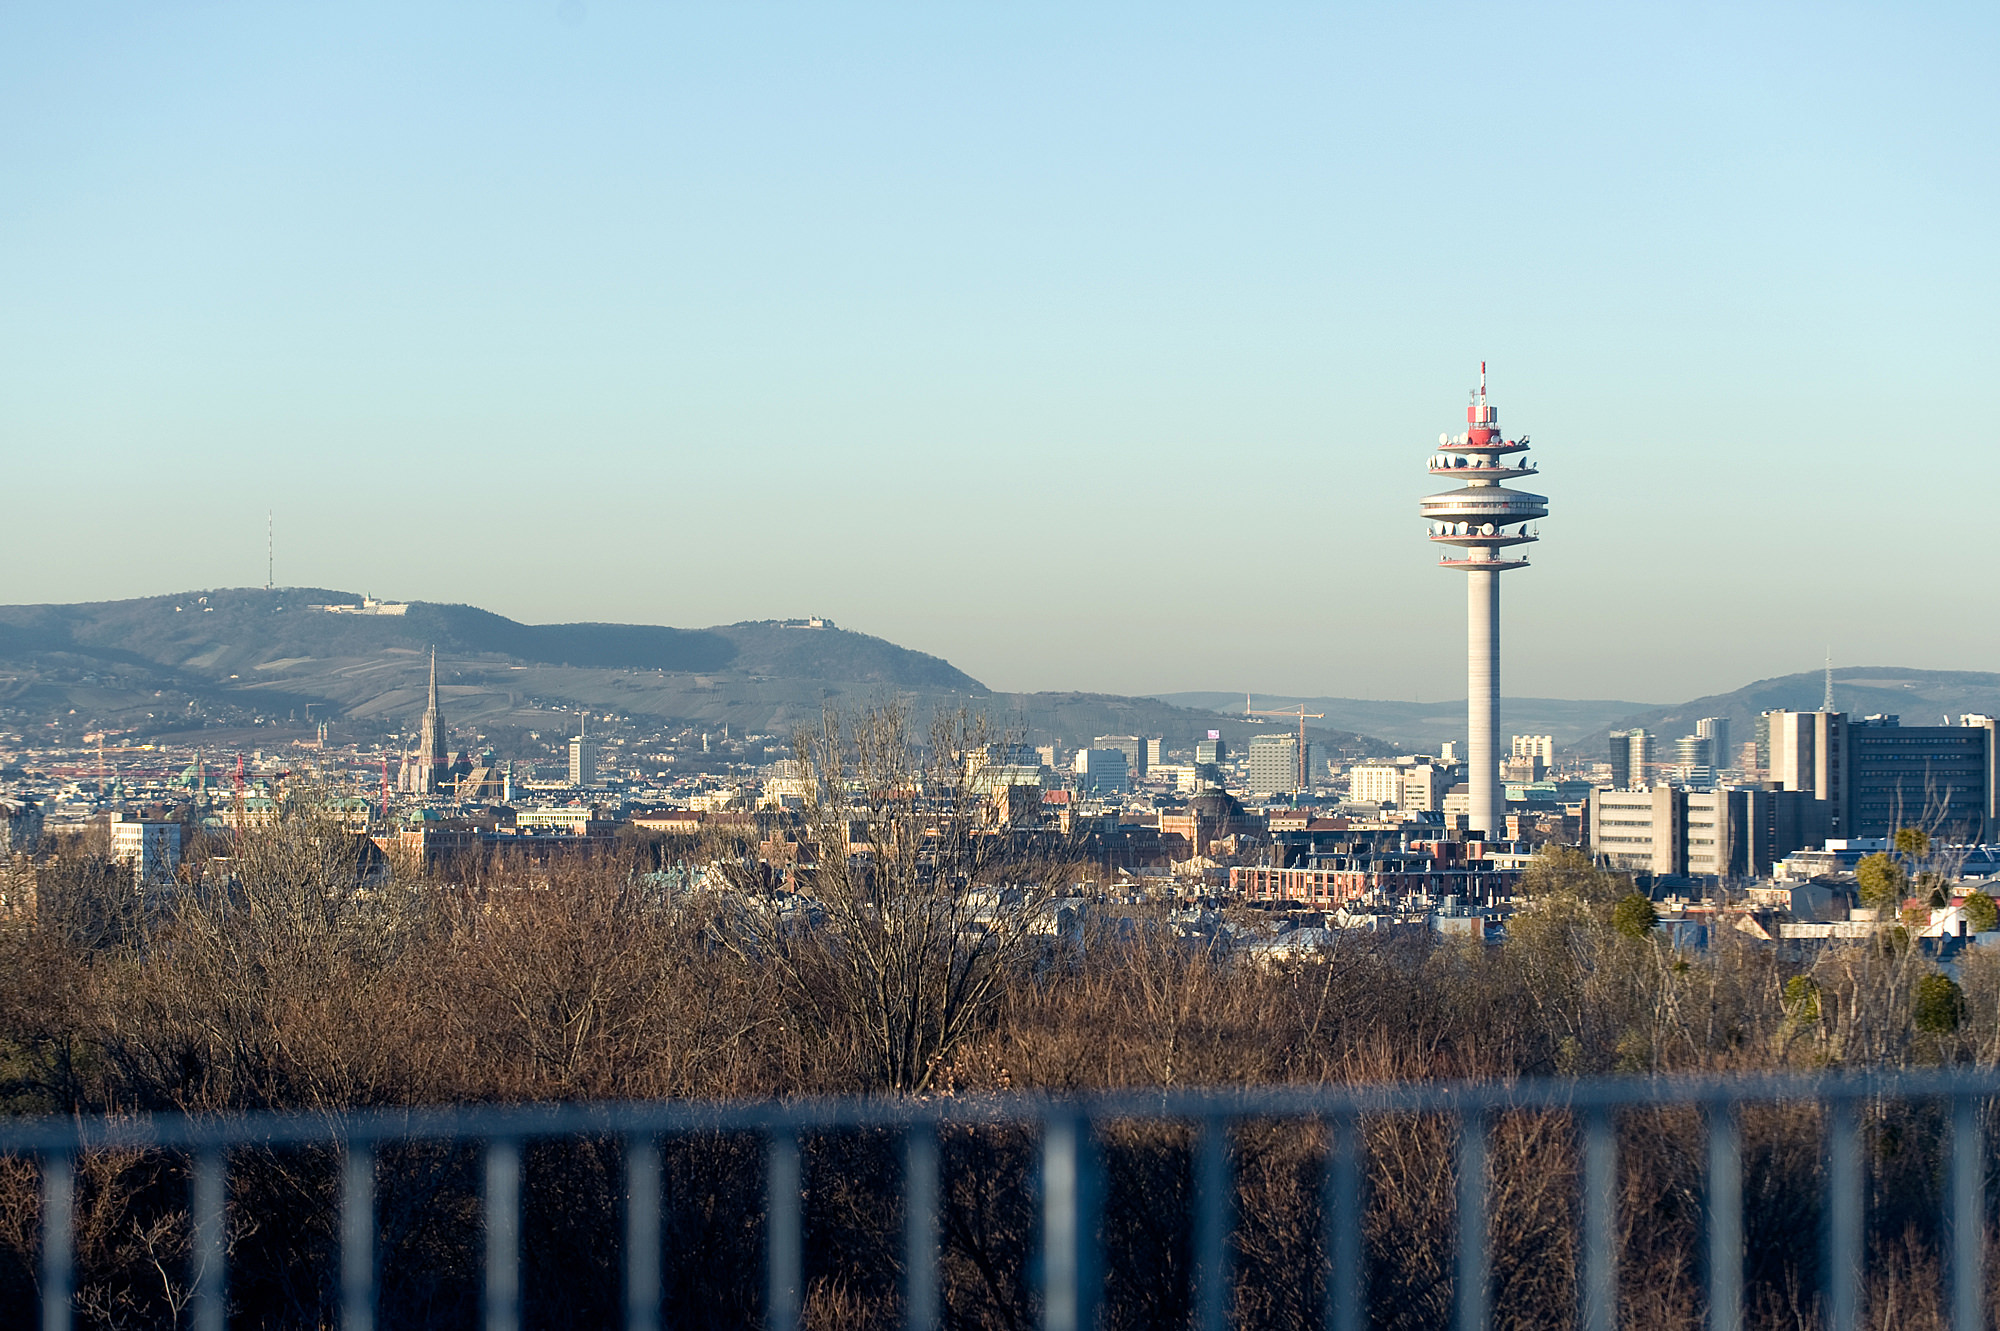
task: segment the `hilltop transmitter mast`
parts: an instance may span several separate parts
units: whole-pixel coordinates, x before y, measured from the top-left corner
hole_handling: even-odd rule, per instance
[[[1545,497],[1504,487],[1501,482],[1538,473],[1526,457],[1528,438],[1506,441],[1497,426],[1497,411],[1487,401],[1486,364],[1481,362],[1479,386],[1471,395],[1465,434],[1439,436],[1439,452],[1430,459],[1430,474],[1463,482],[1462,488],[1427,496],[1420,503],[1421,514],[1431,520],[1430,541],[1463,549],[1463,556],[1442,556],[1440,566],[1465,571],[1468,579],[1468,777],[1470,827],[1496,840],[1504,835],[1505,826],[1499,781],[1499,707],[1500,573],[1528,565],[1526,557],[1502,557],[1504,548],[1532,543],[1539,535],[1530,525],[1548,514]]]

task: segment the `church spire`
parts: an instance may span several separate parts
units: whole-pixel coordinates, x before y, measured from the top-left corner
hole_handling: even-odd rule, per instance
[[[425,786],[424,793],[433,793],[442,787],[451,763],[445,726],[442,718],[437,680],[436,650],[434,645],[432,649],[427,705],[421,724],[419,765],[419,775]]]

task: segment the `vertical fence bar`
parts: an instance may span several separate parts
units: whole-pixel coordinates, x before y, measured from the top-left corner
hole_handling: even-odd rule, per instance
[[[904,1278],[905,1324],[909,1331],[933,1331],[940,1323],[939,1288],[939,1145],[935,1127],[924,1122],[908,1127],[904,1143]]]
[[[1484,1111],[1466,1111],[1460,1115],[1458,1150],[1458,1230],[1456,1324],[1458,1331],[1484,1331],[1487,1324],[1489,1289],[1488,1227],[1486,1218],[1488,1121]]]
[[[191,1190],[191,1211],[193,1279],[192,1322],[195,1331],[224,1331],[227,1302],[226,1237],[226,1163],[221,1149],[209,1146],[196,1152]]]
[[[626,1138],[623,1150],[626,1200],[624,1244],[625,1324],[627,1331],[658,1331],[661,1321],[661,1161],[658,1143],[650,1134]]]
[[[66,1152],[45,1156],[42,1161],[41,1331],[69,1331],[72,1323],[74,1233],[74,1156]]]
[[[1041,1167],[1043,1215],[1042,1294],[1043,1331],[1084,1331],[1084,1273],[1083,1160],[1085,1124],[1075,1117],[1063,1116],[1050,1119],[1044,1126]]]
[[[1363,1143],[1360,1119],[1343,1115],[1326,1123],[1328,1155],[1323,1199],[1324,1243],[1328,1265],[1326,1323],[1331,1331],[1362,1331],[1363,1235],[1361,1184],[1361,1159]]]
[[[341,1331],[372,1331],[375,1318],[375,1155],[371,1144],[349,1142],[343,1158],[341,1202]]]
[[[1216,1116],[1203,1119],[1198,1130],[1195,1165],[1196,1222],[1195,1227],[1195,1324],[1199,1331],[1222,1331],[1226,1324],[1230,1280],[1227,1247],[1231,1209],[1227,1120]]]
[[[1709,1324],[1712,1331],[1741,1331],[1744,1248],[1742,1234],[1742,1189],[1740,1131],[1735,1105],[1726,1102],[1710,1105],[1707,1115],[1708,1139],[1708,1270]]]
[[[1951,1143],[1951,1279],[1952,1325],[1955,1331],[1973,1331],[1986,1325],[1984,1314],[1983,1262],[1985,1242],[1985,1161],[1980,1120],[1981,1100],[1971,1095],[1959,1095],[1952,1100],[1953,1120]]]
[[[518,1141],[498,1137],[487,1144],[485,1152],[485,1231],[484,1310],[486,1331],[518,1331],[520,1321],[521,1287],[520,1272],[520,1229],[521,1149]]]
[[[1857,1107],[1852,1100],[1840,1099],[1828,1107],[1828,1182],[1827,1269],[1826,1290],[1828,1331],[1857,1331],[1865,1207],[1864,1181],[1859,1140]]]
[[[1582,1196],[1582,1310],[1584,1331],[1615,1331],[1617,1306],[1618,1169],[1615,1124],[1611,1109],[1599,1107],[1587,1111],[1584,1121]]]
[[[802,1181],[800,1147],[796,1133],[779,1130],[770,1137],[767,1149],[766,1244],[767,1286],[766,1320],[769,1331],[796,1331],[800,1323],[802,1288]]]

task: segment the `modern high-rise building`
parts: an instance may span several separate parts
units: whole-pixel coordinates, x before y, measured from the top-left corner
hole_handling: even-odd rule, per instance
[[[1710,742],[1710,754],[1713,765],[1719,768],[1728,766],[1735,759],[1730,744],[1730,721],[1724,717],[1708,717],[1698,719],[1694,734]]]
[[[1681,780],[1696,787],[1713,785],[1716,762],[1711,739],[1698,735],[1682,736],[1674,742],[1674,765]]]
[[[1462,488],[1426,496],[1419,510],[1429,521],[1432,542],[1464,549],[1463,557],[1442,557],[1440,565],[1464,571],[1468,578],[1468,820],[1470,828],[1496,838],[1505,832],[1504,811],[1499,773],[1499,710],[1500,573],[1527,565],[1526,558],[1502,558],[1502,549],[1535,541],[1529,524],[1548,515],[1545,497],[1506,488],[1500,482],[1536,474],[1537,469],[1523,457],[1529,446],[1526,437],[1508,442],[1497,427],[1497,410],[1487,403],[1485,363],[1468,409],[1466,433],[1442,436],[1429,465],[1430,474],[1463,482]]]
[[[1608,755],[1612,789],[1621,790],[1629,788],[1631,779],[1629,732],[1615,729],[1608,735]]]
[[[1594,790],[1589,796],[1585,831],[1591,851],[1605,866],[1625,871],[1725,879],[1766,875],[1777,859],[1824,839],[1817,803],[1809,793],[1742,788],[1700,791],[1660,783],[1644,790]]]
[[[1850,836],[1847,817],[1849,763],[1846,714],[1827,711],[1807,712],[1772,710],[1759,715],[1758,742],[1766,781],[1779,789],[1810,792],[1822,808],[1825,834],[1836,837]]]
[[[573,787],[584,789],[594,786],[597,779],[596,751],[585,734],[586,722],[581,714],[579,720],[579,735],[570,738],[568,746],[569,784]]]
[[[1074,759],[1074,771],[1079,779],[1078,783],[1084,791],[1095,793],[1122,793],[1130,789],[1130,768],[1125,752],[1118,748],[1088,748],[1078,750]]]
[[[181,858],[183,829],[181,823],[172,819],[134,817],[114,810],[109,821],[112,857],[130,868],[136,881],[143,885],[173,881]]]
[[[1609,753],[1613,790],[1643,789],[1655,765],[1654,736],[1642,728],[1628,731],[1611,731],[1609,737]]]
[[[1299,742],[1295,734],[1253,736],[1249,742],[1246,777],[1249,789],[1256,794],[1289,794],[1297,790],[1299,773],[1301,769]],[[1310,762],[1308,751],[1306,765]]]
[[[1227,761],[1227,747],[1225,741],[1211,734],[1210,738],[1196,742],[1196,765],[1211,764],[1220,764]]]
[[[1916,827],[1949,842],[1979,842],[1987,837],[1991,806],[1989,778],[1993,732],[1986,724],[1903,727],[1896,716],[1878,716],[1851,721],[1848,727],[1848,779],[1845,830],[1849,837],[1883,837],[1903,827]]]
[[[1453,768],[1426,755],[1407,755],[1391,759],[1376,759],[1354,764],[1348,769],[1349,801],[1354,803],[1393,804],[1402,811],[1440,811],[1453,779]]]
[[[1511,756],[1540,759],[1545,765],[1553,765],[1554,757],[1554,743],[1552,735],[1513,735],[1510,746]]]
[[[1142,737],[1134,735],[1099,735],[1092,742],[1091,747],[1102,749],[1118,749],[1126,754],[1129,776],[1134,780],[1144,779],[1148,769],[1148,758],[1146,741]]]

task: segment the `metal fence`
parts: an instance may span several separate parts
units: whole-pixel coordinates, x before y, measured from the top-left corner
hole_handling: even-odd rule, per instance
[[[376,1150],[398,1142],[483,1145],[484,1324],[491,1331],[517,1331],[520,1321],[522,1145],[533,1140],[598,1136],[622,1141],[625,1176],[623,1267],[625,1326],[650,1331],[661,1327],[661,1141],[690,1134],[755,1134],[765,1142],[764,1317],[772,1331],[799,1326],[803,1276],[801,1136],[861,1129],[901,1134],[905,1324],[927,1329],[940,1325],[939,1130],[951,1124],[1005,1125],[1039,1134],[1039,1310],[1044,1331],[1083,1331],[1093,1323],[1099,1279],[1094,1130],[1121,1121],[1186,1123],[1194,1130],[1194,1324],[1215,1331],[1230,1322],[1231,1165],[1228,1133],[1239,1122],[1292,1120],[1324,1125],[1325,1324],[1337,1331],[1364,1327],[1362,1126],[1374,1115],[1445,1115],[1457,1125],[1455,1326],[1470,1331],[1490,1324],[1487,1145],[1495,1116],[1524,1110],[1573,1114],[1581,1141],[1578,1325],[1608,1331],[1617,1324],[1618,1111],[1693,1106],[1706,1118],[1706,1298],[1712,1331],[1738,1331],[1743,1323],[1744,1234],[1741,1111],[1747,1105],[1806,1101],[1826,1110],[1826,1279],[1822,1305],[1827,1331],[1853,1331],[1861,1316],[1866,1169],[1861,1132],[1863,1107],[1881,1099],[1933,1099],[1947,1106],[1951,1132],[1943,1192],[1950,1324],[1959,1331],[1983,1325],[1986,1155],[1980,1127],[1982,1105],[2000,1093],[2000,1070],[1940,1070],[1878,1075],[1785,1075],[1116,1093],[1064,1099],[1020,1095],[920,1100],[852,1099],[729,1104],[637,1103],[370,1111],[334,1117],[298,1113],[70,1120],[0,1119],[0,1154],[38,1158],[43,1178],[42,1328],[63,1331],[72,1324],[74,1167],[80,1152],[140,1149],[185,1154],[191,1165],[192,1319],[199,1331],[222,1331],[227,1307],[226,1174],[231,1150],[321,1146],[341,1151],[340,1292],[343,1331],[372,1331],[376,1310]]]

